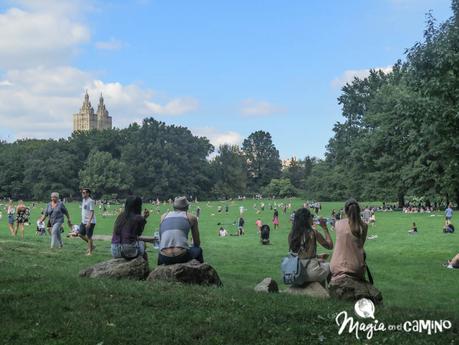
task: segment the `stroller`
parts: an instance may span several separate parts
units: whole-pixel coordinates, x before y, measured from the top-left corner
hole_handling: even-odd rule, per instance
[[[260,238],[261,244],[266,245],[270,244],[269,235],[270,237],[270,229],[269,225],[265,225],[267,224],[263,225],[262,225],[260,233]]]

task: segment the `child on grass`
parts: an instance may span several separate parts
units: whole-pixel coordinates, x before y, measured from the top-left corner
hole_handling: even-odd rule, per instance
[[[414,223],[413,221],[411,230],[408,231],[408,233],[413,234],[417,234],[418,232],[417,227],[415,221]]]

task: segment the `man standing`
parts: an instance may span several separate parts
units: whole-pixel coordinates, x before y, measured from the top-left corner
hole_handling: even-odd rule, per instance
[[[87,188],[82,189],[82,193],[81,218],[81,222],[79,231],[79,235],[88,245],[87,256],[91,256],[94,249],[93,242],[92,238],[94,229],[96,224],[94,201],[90,196],[92,192]]]
[[[445,225],[447,225],[451,224],[451,221],[453,214],[452,204],[450,202],[449,204],[445,211]]]

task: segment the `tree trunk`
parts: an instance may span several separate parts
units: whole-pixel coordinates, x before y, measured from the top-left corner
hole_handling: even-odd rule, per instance
[[[404,193],[399,193],[398,196],[398,204],[399,208],[403,208],[405,204]]]

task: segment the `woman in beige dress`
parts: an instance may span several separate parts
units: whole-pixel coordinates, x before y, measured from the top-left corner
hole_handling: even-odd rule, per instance
[[[336,234],[335,247],[330,264],[331,274],[330,290],[331,294],[338,298],[345,299],[352,299],[369,298],[376,302],[382,301],[382,295],[372,284],[367,282],[365,278],[366,267],[364,247],[368,229],[368,225],[362,221],[360,214],[361,210],[359,205],[356,200],[350,199],[345,204],[344,210],[347,217],[336,222],[335,227]]]

